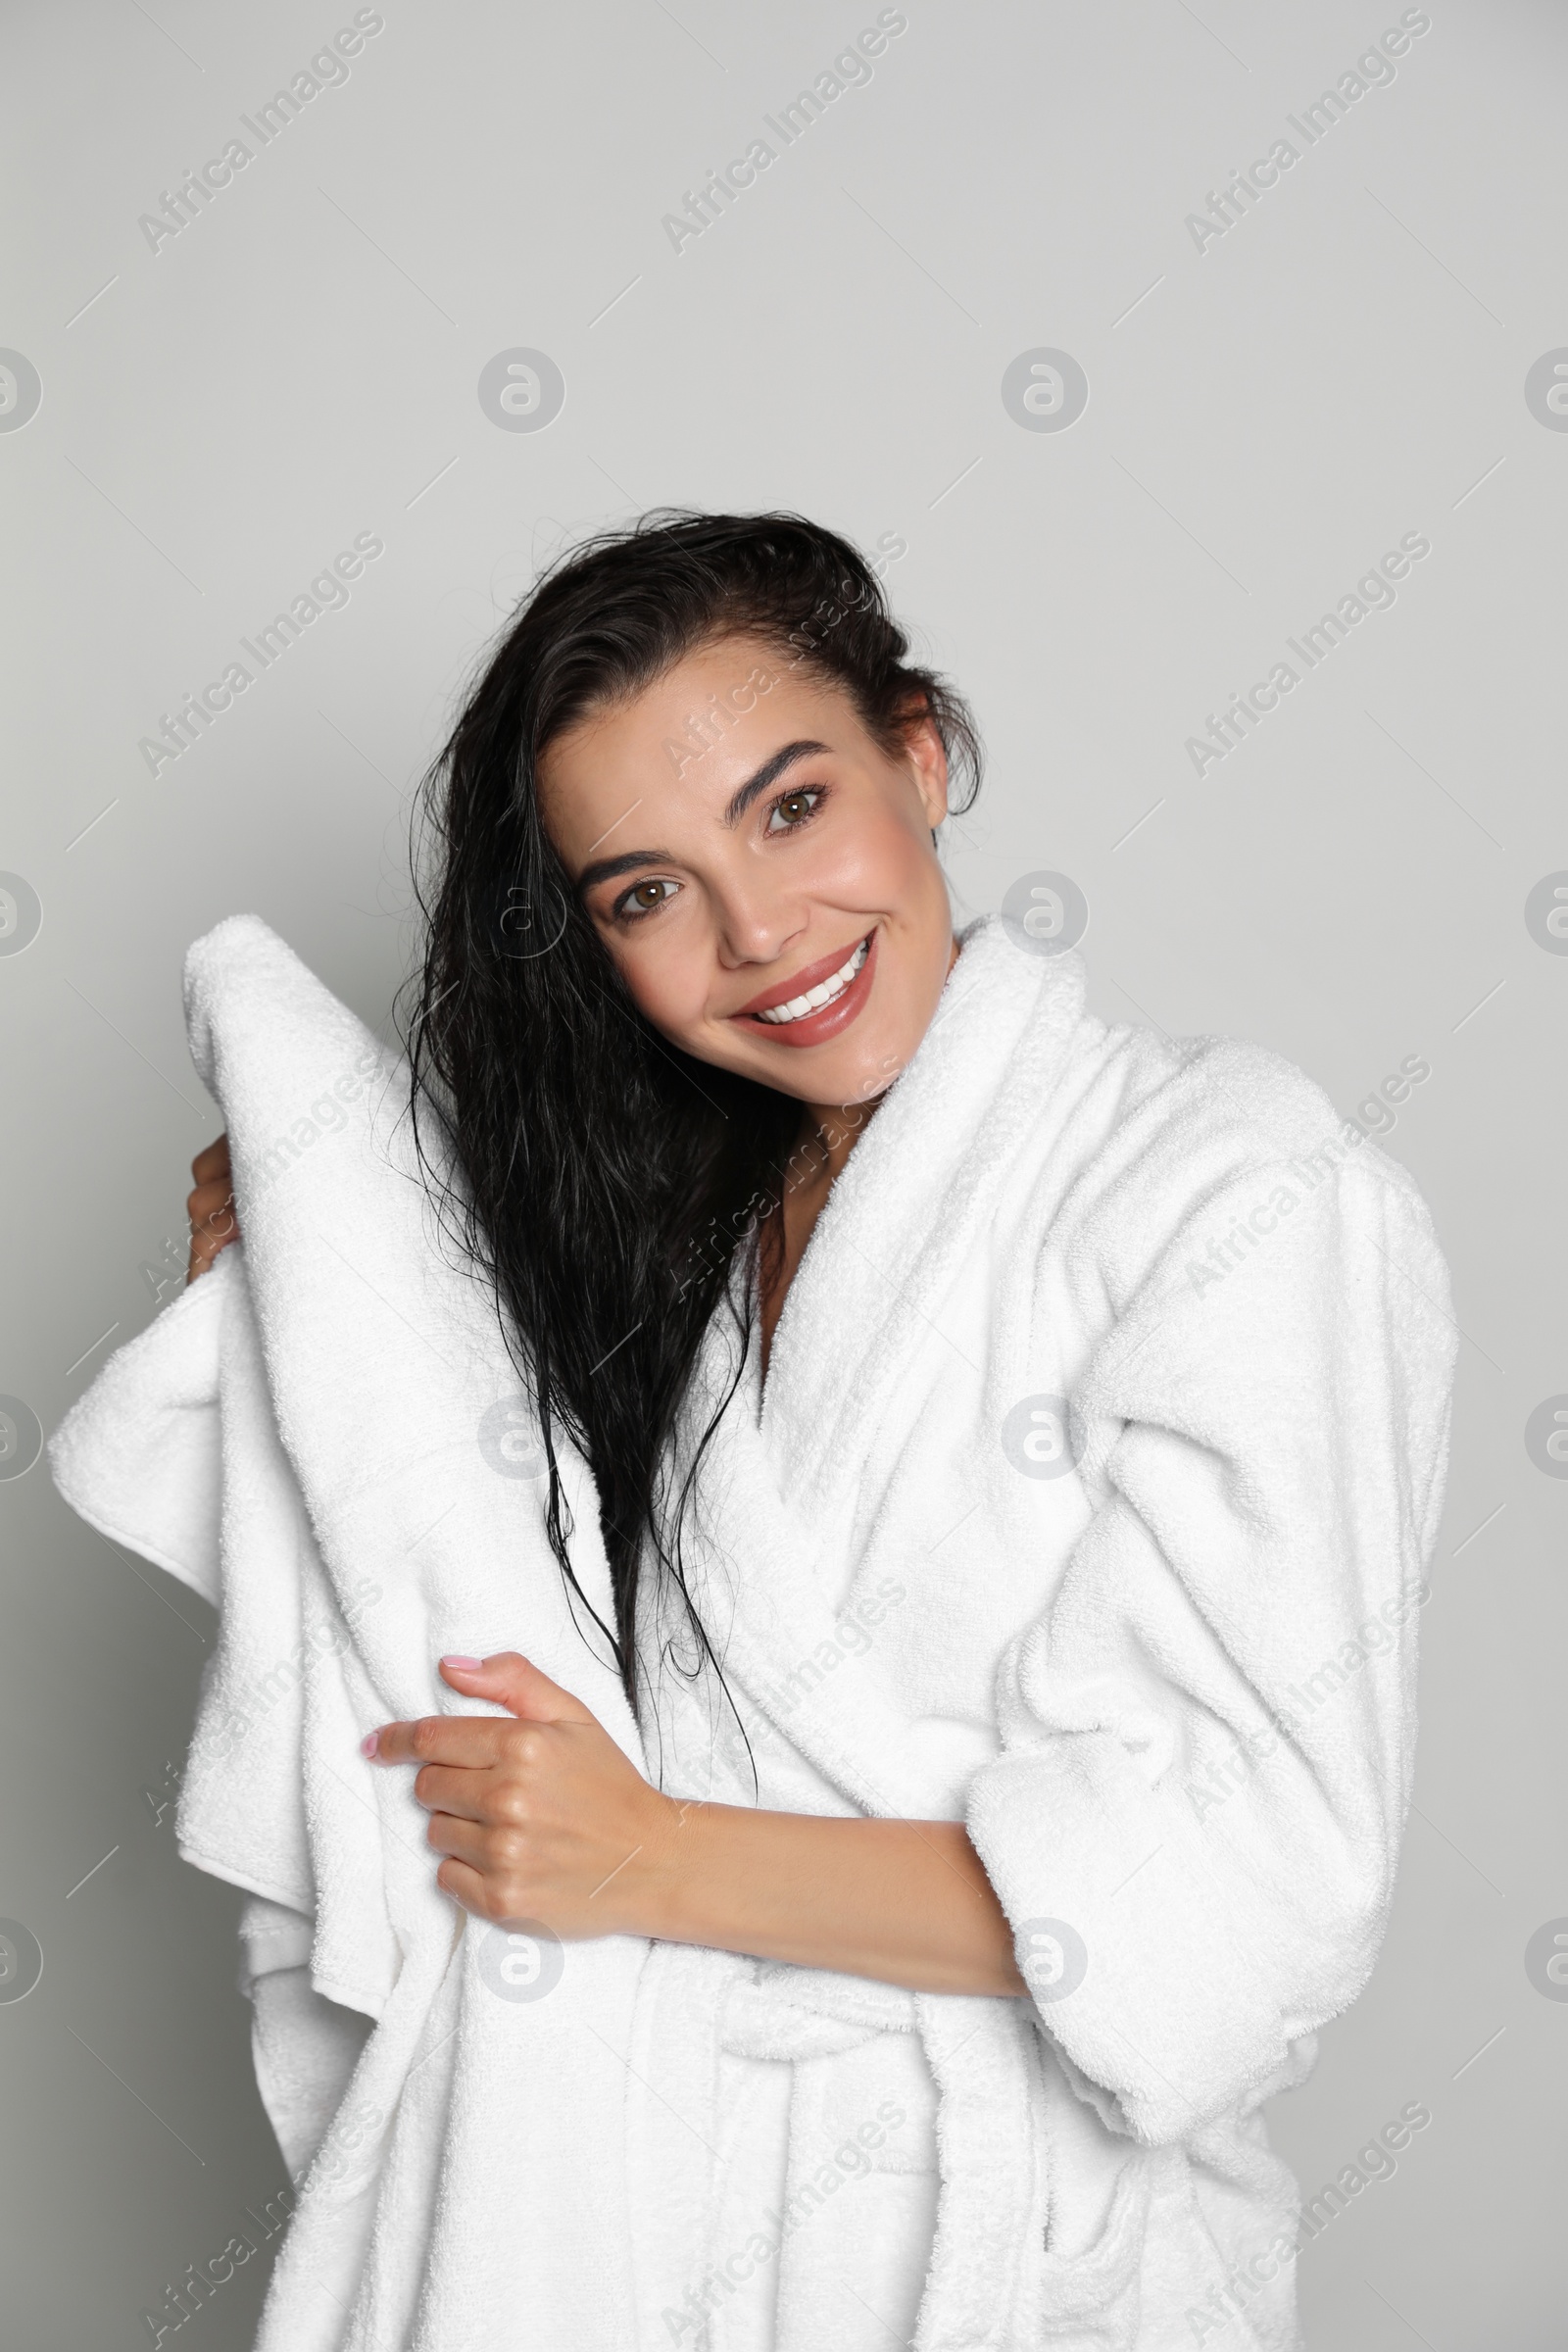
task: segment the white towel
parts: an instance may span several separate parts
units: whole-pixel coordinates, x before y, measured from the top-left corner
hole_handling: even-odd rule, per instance
[[[220,1641],[207,1674],[177,1819],[185,1858],[264,1898],[247,1916],[248,1981],[260,1994],[258,2055],[286,2151],[298,2162],[339,2084],[299,2079],[302,2046],[323,2074],[354,2059],[363,2036],[325,2001],[378,2020],[309,2176],[270,2288],[263,2352],[470,2351],[476,2343],[538,2340],[622,2352],[633,2336],[621,2122],[632,1999],[645,1946],[631,1937],[574,1944],[546,1998],[512,1998],[504,1938],[461,1917],[439,1889],[410,1774],[367,1763],[357,1743],[378,1722],[441,1710],[475,1712],[437,1678],[439,1654],[517,1648],[581,1695],[639,1766],[642,1746],[614,1671],[577,1636],[542,1524],[521,1396],[485,1294],[435,1246],[410,1143],[403,1068],[261,922],[235,917],[196,945],[186,968],[192,1054],[225,1112],[244,1239],[113,1359],[56,1435],[50,1455],[59,1489],[88,1520],[220,1603]],[[604,1616],[610,1590],[590,1489],[569,1465],[576,1573]],[[299,1974],[307,1942],[315,2010],[281,2015],[262,1986]],[[526,1984],[526,1946],[510,1963]]]

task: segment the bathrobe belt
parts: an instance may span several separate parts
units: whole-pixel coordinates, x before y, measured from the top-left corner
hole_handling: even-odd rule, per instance
[[[782,2063],[840,2055],[886,2032],[915,2033],[923,2044],[937,2089],[938,2197],[932,2267],[916,2337],[917,2352],[1001,2352],[1016,2342],[1015,2294],[1031,2255],[1044,2252],[1049,2197],[1040,2126],[1043,2097],[1034,2033],[1024,2001],[981,1996],[923,1995],[875,1982],[807,1969],[748,1978],[737,1961],[737,1973],[721,1997],[717,2021],[720,2047],[735,2055]],[[973,2289],[977,2276],[987,2278],[990,2290],[978,2303]]]

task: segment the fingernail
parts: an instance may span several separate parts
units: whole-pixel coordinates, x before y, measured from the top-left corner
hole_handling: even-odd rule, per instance
[[[360,1744],[360,1752],[367,1757],[372,1757],[377,1752],[379,1732],[372,1731],[364,1738]]]
[[[444,1666],[466,1672],[480,1671],[484,1662],[479,1658],[457,1654],[446,1654],[438,1661]]]

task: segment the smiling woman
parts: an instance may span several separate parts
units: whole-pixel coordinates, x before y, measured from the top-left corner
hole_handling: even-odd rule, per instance
[[[801,517],[659,514],[570,553],[538,585],[489,659],[428,781],[427,947],[410,1024],[415,1133],[450,1232],[489,1283],[524,1396],[505,1401],[545,1483],[536,1505],[589,1647],[612,1658],[649,1772],[606,1713],[513,1648],[440,1657],[445,1690],[470,1710],[358,1722],[382,1804],[417,1799],[441,1890],[511,1937],[520,2000],[558,1945],[633,1938],[635,1996],[614,2119],[636,2323],[594,2319],[585,2283],[552,2343],[711,2342],[717,2352],[866,2352],[885,2343],[1147,2352],[1241,2322],[1248,2343],[1291,2352],[1296,2192],[1257,2111],[1311,2067],[1314,2030],[1360,1990],[1387,1917],[1411,1769],[1414,1612],[1442,1503],[1453,1341],[1443,1261],[1414,1185],[1371,1144],[1334,1157],[1278,1241],[1197,1286],[1187,1265],[1340,1130],[1323,1093],[1264,1049],[1108,1025],[1088,1010],[1083,963],[995,917],[954,933],[938,840],[979,779],[976,730],[950,685],[918,664],[857,551]],[[383,2183],[491,2177],[472,2104],[422,2088],[401,2104]],[[427,1982],[407,1962],[432,2055],[495,1991],[484,1945],[442,1923]],[[1304,1717],[1291,1702],[1301,1673],[1350,1652],[1381,1602],[1395,1652]],[[475,1597],[489,1555],[442,1571],[443,1607],[532,1644],[526,1576],[499,1616]],[[236,1232],[220,1146],[197,1164],[193,1273]],[[505,2340],[532,2275],[525,2266],[432,2345]],[[380,2313],[396,2227],[385,2223],[358,2279],[361,2313]],[[372,2050],[389,2082],[416,2043],[390,2004]],[[323,2172],[297,2271],[343,2219]],[[284,2271],[268,2346],[296,2342]],[[414,1454],[483,1480],[419,1427]],[[591,2129],[546,2102],[528,2136]]]
[[[490,662],[430,781],[436,858],[428,950],[413,1027],[421,1114],[448,1129],[469,1192],[457,1211],[466,1243],[491,1264],[522,1344],[547,1431],[557,1417],[594,1462],[616,1585],[616,1637],[631,1696],[640,1671],[632,1625],[646,1557],[679,1581],[684,1494],[662,1511],[655,1495],[694,1360],[747,1234],[757,1231],[756,1311],[764,1350],[816,1216],[873,1103],[906,1063],[930,1021],[956,951],[935,830],[978,786],[980,746],[964,705],[941,677],[913,663],[873,573],[846,540],[799,518],[656,515],[576,551],[541,583]],[[798,1021],[761,1018],[821,986],[834,994]],[[571,1563],[553,1470],[549,1525],[564,1572]],[[670,757],[700,722],[710,739],[701,757]]]

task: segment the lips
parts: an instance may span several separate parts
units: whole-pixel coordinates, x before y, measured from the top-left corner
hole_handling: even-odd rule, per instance
[[[836,1001],[858,974],[869,952],[868,940],[858,943],[842,964],[825,979],[808,988],[798,988],[798,993],[773,1006],[756,1009],[755,1017],[773,1025],[793,1025]]]
[[[875,966],[877,935],[874,930],[864,939],[814,961],[760,994],[730,1018],[768,1043],[796,1047],[817,1045],[837,1036],[858,1016],[869,994]]]

